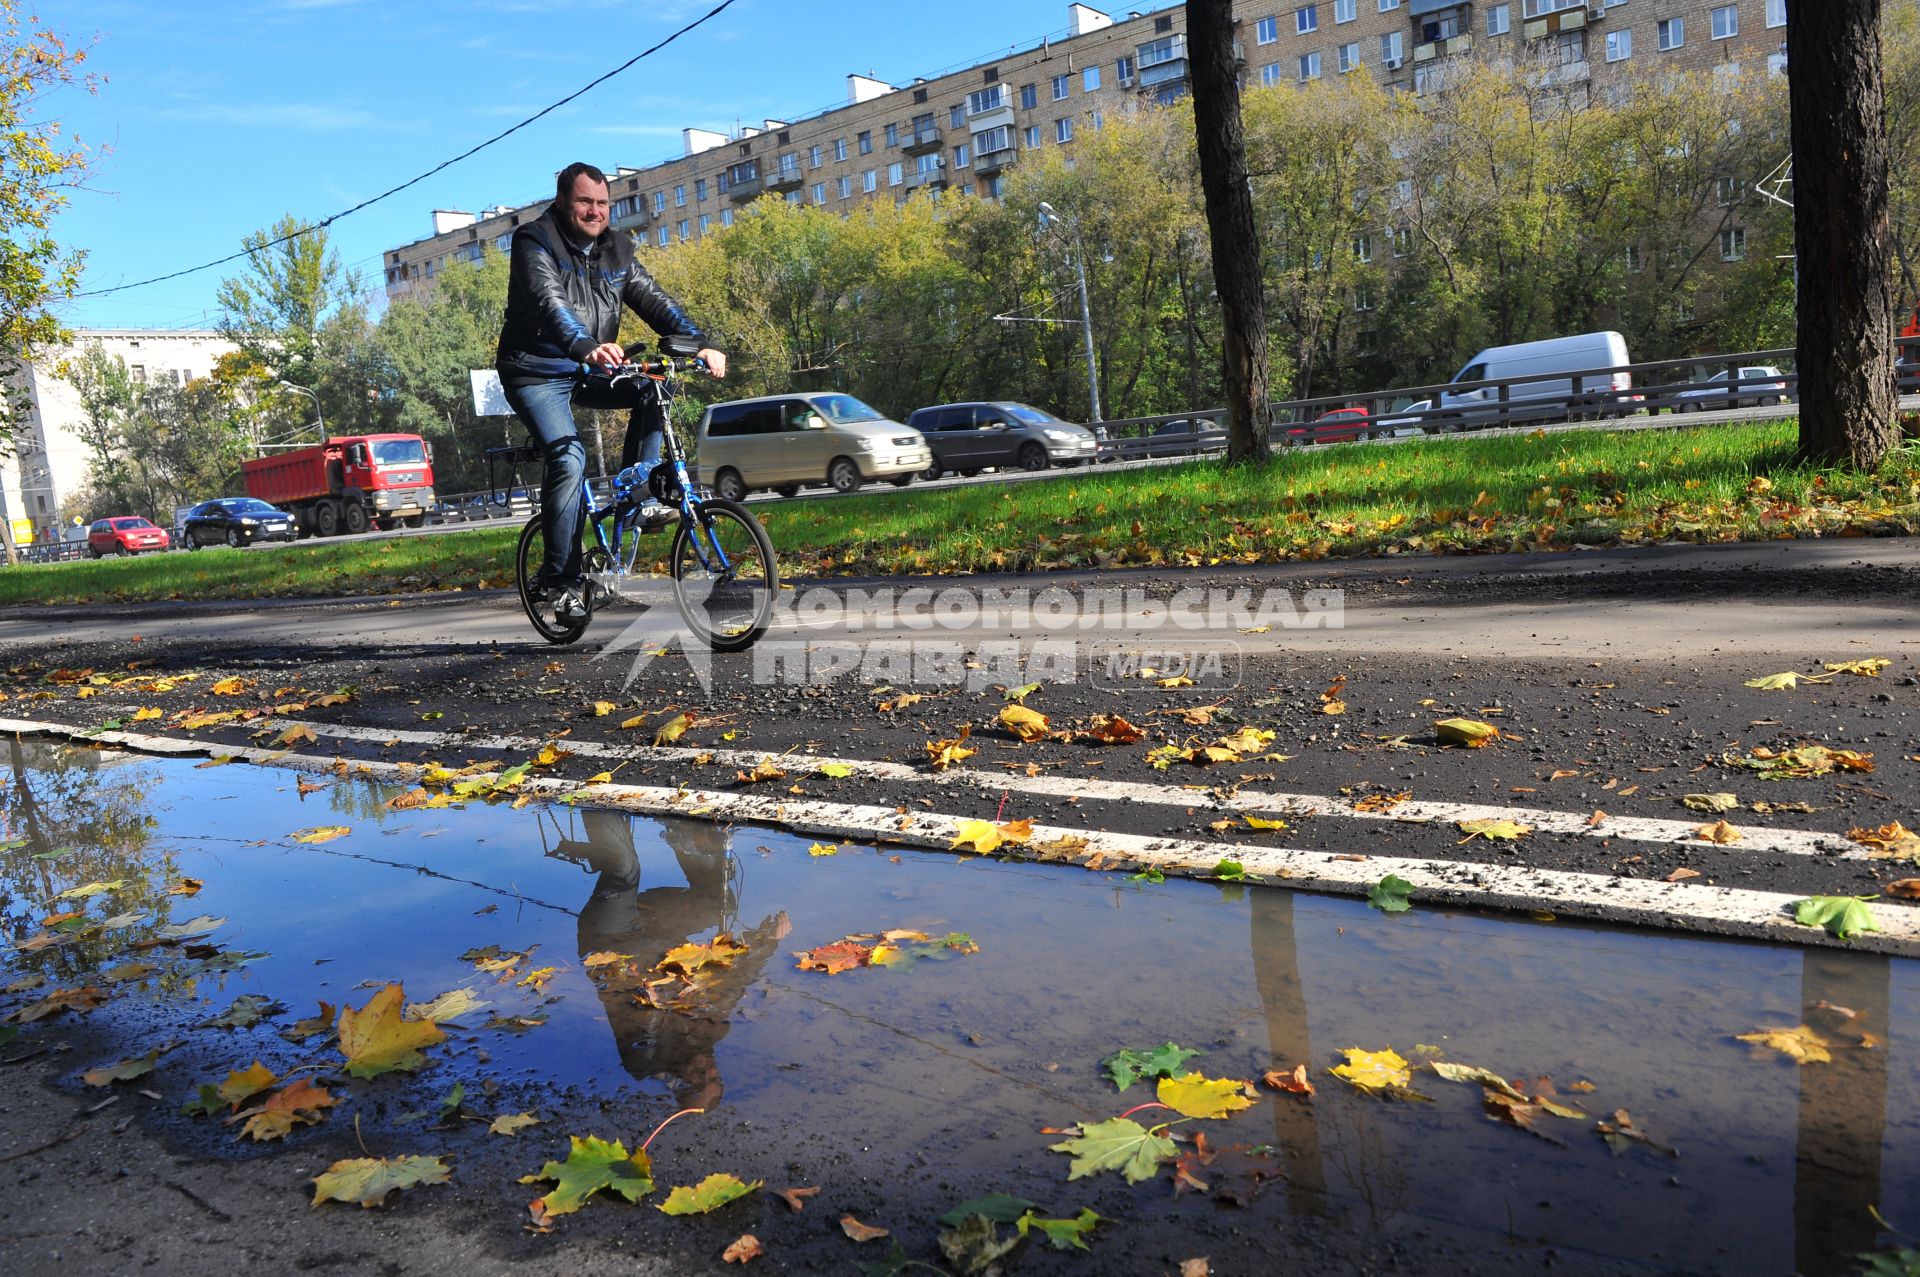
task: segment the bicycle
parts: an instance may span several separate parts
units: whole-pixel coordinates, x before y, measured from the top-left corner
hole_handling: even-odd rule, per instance
[[[535,583],[544,559],[544,532],[539,512],[524,525],[514,562],[517,592],[535,630],[550,643],[563,646],[579,640],[599,607],[621,595],[623,584],[653,575],[637,571],[643,535],[642,504],[649,495],[678,514],[666,564],[677,609],[697,639],[712,651],[735,652],[751,646],[768,629],[780,585],[775,551],[762,525],[745,506],[693,485],[671,417],[680,374],[706,368],[698,358],[667,355],[626,363],[605,371],[611,385],[643,381],[661,414],[662,460],[644,476],[631,466],[615,477],[611,502],[599,505],[592,482],[585,484],[583,616],[564,615]],[[516,469],[543,457],[537,444],[487,449],[491,488],[497,462]]]

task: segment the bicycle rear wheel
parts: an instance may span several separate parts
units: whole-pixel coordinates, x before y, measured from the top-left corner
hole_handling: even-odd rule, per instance
[[[714,651],[740,651],[754,643],[770,624],[779,586],[777,565],[772,544],[757,518],[742,505],[724,499],[709,498],[695,504],[697,524],[682,520],[672,542],[669,564],[677,607],[698,640]]]
[[[590,588],[584,592],[588,615],[575,619],[562,619],[556,610],[554,601],[542,598],[534,584],[544,560],[544,536],[541,516],[536,514],[527,522],[520,537],[515,560],[515,580],[521,602],[536,631],[548,642],[558,645],[570,644],[580,638],[590,621],[594,597]]]

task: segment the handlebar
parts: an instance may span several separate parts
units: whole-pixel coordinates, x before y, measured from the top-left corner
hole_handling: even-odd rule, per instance
[[[696,356],[665,355],[649,356],[640,353],[641,346],[626,346],[627,363],[605,367],[583,363],[580,367],[584,375],[614,378],[637,375],[656,377],[678,372],[704,372],[709,369],[706,361]]]

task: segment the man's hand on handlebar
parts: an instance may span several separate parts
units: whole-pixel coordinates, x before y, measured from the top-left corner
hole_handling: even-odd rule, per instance
[[[615,341],[598,346],[587,355],[584,362],[603,369],[616,367],[627,362],[627,355],[622,346]]]
[[[716,379],[725,378],[727,367],[727,357],[724,352],[705,347],[697,353],[697,357],[704,362],[710,375]]]

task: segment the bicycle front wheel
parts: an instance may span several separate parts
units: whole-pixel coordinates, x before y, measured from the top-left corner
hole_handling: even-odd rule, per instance
[[[556,610],[555,601],[542,597],[542,592],[534,587],[544,560],[544,535],[541,515],[535,514],[526,524],[520,537],[515,560],[515,580],[521,602],[536,631],[548,642],[558,645],[570,644],[579,639],[587,627],[590,618],[593,595],[591,589],[586,593],[589,615],[574,619],[563,619]]]
[[[696,638],[714,651],[740,651],[760,638],[770,624],[779,586],[778,571],[772,544],[760,522],[742,505],[725,499],[711,498],[695,503],[695,522],[681,521],[670,548],[670,569],[677,606]]]

